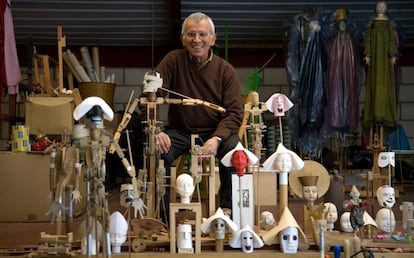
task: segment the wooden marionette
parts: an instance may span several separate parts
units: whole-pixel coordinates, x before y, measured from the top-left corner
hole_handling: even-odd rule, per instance
[[[263,131],[266,127],[263,122],[262,113],[266,111],[267,107],[266,103],[259,102],[259,94],[256,92],[251,92],[250,95],[251,101],[246,103],[244,106],[245,114],[248,114],[247,120],[249,120],[249,124],[245,127],[250,130],[252,151],[260,160],[262,148],[262,135]],[[246,139],[244,146],[248,146],[248,142]],[[244,139],[247,133],[244,132]]]

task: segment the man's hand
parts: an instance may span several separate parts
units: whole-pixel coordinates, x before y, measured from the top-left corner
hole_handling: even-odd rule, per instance
[[[166,133],[162,132],[161,132],[156,135],[156,143],[158,146],[160,153],[163,154],[168,152],[171,146],[171,142],[170,138]]]
[[[205,143],[201,149],[202,149],[202,154],[205,155],[214,155],[214,157],[217,153],[218,147],[219,147],[219,143],[218,139],[214,136],[213,136],[205,142]]]

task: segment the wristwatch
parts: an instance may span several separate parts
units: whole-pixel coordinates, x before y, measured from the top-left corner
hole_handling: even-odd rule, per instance
[[[222,138],[218,136],[215,136],[219,144],[222,142]]]

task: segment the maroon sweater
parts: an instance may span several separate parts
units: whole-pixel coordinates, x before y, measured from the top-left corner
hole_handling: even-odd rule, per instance
[[[192,98],[207,101],[225,108],[226,112],[222,113],[202,105],[196,106],[187,106],[175,104],[169,104],[168,121],[170,126],[183,130],[190,133],[195,133],[207,131],[214,131],[214,135],[227,139],[232,133],[236,133],[240,126],[243,118],[243,108],[240,83],[232,65],[223,59],[214,55],[209,63],[199,69],[197,64],[192,60],[184,49],[172,51],[163,58],[155,70],[160,73],[163,80],[163,87]],[[182,98],[170,93],[168,98]]]

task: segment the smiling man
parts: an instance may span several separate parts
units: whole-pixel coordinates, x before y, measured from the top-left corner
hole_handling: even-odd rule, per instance
[[[202,151],[204,155],[215,155],[220,159],[237,145],[239,138],[237,133],[243,119],[243,108],[240,83],[233,66],[222,58],[214,54],[211,48],[215,43],[216,39],[215,26],[210,17],[203,13],[197,12],[189,15],[183,22],[181,34],[181,38],[184,48],[171,51],[161,61],[156,68],[156,72],[158,72],[163,80],[163,88],[196,99],[202,100],[224,108],[226,112],[221,112],[203,105],[192,106],[175,104],[169,106],[168,117],[168,122],[157,136],[157,144],[165,165],[167,173],[172,162],[183,153],[187,152],[191,147],[191,134],[198,134],[202,142]],[[231,193],[231,173],[235,171],[233,167],[228,168],[220,163],[219,168],[221,185],[220,190],[220,206],[225,212],[231,209],[232,202]],[[181,95],[174,95],[170,93],[170,98],[176,98]],[[166,91],[158,91],[157,95],[163,95]],[[163,198],[168,201],[168,195]]]

